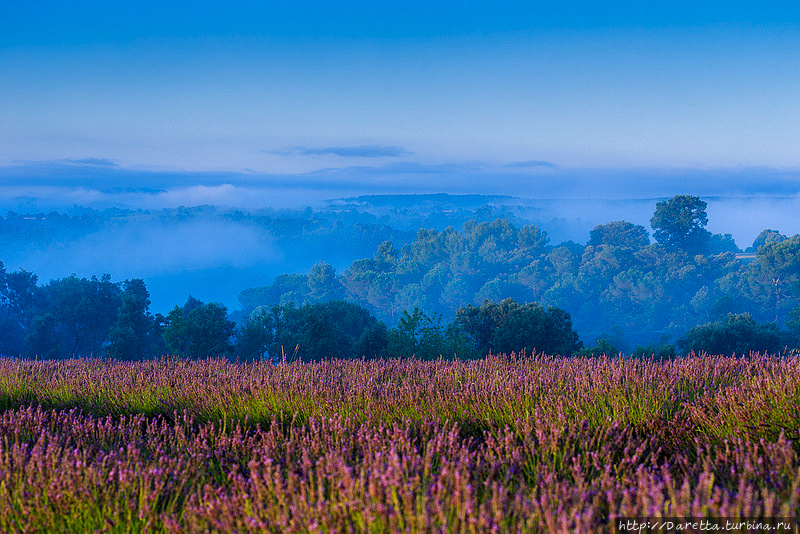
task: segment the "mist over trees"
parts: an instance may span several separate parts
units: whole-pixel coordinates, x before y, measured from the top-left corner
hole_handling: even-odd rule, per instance
[[[503,219],[480,223],[467,221],[459,231],[451,227],[441,230],[419,229],[414,240],[399,247],[388,240],[377,247],[372,257],[354,261],[349,268],[334,276],[331,265],[318,264],[308,275],[284,275],[268,286],[244,290],[239,297],[244,315],[259,307],[294,302],[300,305],[323,301],[326,292],[358,303],[389,324],[396,324],[403,310],[421,309],[452,321],[461,307],[510,298],[518,302],[560,307],[569,312],[576,329],[586,340],[613,339],[621,350],[676,341],[695,325],[722,320],[730,313],[748,313],[754,320],[790,326],[790,313],[797,308],[800,237],[788,238],[770,229],[755,239],[755,258],[740,255],[730,235],[712,234],[704,229],[708,221],[705,201],[685,195],[658,203],[652,220],[656,242],[651,244],[647,228],[622,220],[595,226],[586,245],[570,242],[551,244],[545,231],[533,225],[519,227]]]
[[[84,278],[73,275],[40,284],[36,274],[22,270],[8,272],[0,265],[0,354],[52,357],[103,355],[134,361],[167,353],[194,358],[223,354],[244,359],[321,359],[331,357],[476,357],[491,352],[531,350],[564,354],[617,353],[674,355],[676,351],[739,352],[796,348],[800,339],[800,236],[789,237],[769,228],[757,236],[747,254],[741,254],[730,235],[709,233],[705,201],[683,194],[657,204],[651,221],[654,243],[646,227],[619,219],[593,227],[585,244],[568,241],[553,244],[544,229],[515,219],[465,220],[461,227],[423,228],[411,234],[373,223],[313,222],[313,213],[298,214],[294,223],[284,216],[258,215],[294,242],[324,240],[329,250],[337,247],[340,239],[352,239],[351,250],[372,242],[372,252],[339,271],[330,263],[319,262],[306,273],[281,273],[269,285],[247,288],[239,294],[240,309],[229,314],[225,305],[191,298],[165,315],[150,313],[150,295],[143,279],[134,278],[114,283],[109,275]],[[47,219],[45,226],[109,224],[96,214],[91,217]],[[25,229],[29,218],[10,214],[4,222]],[[223,217],[253,221],[256,216],[232,211]],[[192,218],[197,212],[177,210],[173,215]],[[354,221],[364,217],[355,212],[342,217]]]
[[[316,209],[280,209],[266,208],[248,211],[206,205],[155,210],[109,208],[102,210],[75,207],[64,213],[54,212],[8,213],[0,218],[0,259],[12,270],[23,268],[36,273],[43,281],[65,277],[72,273],[87,277],[101,273],[111,273],[116,279],[139,278],[146,280],[154,312],[166,314],[190,293],[205,301],[222,302],[230,308],[237,307],[236,295],[244,288],[261,286],[283,273],[299,272],[306,273],[317,263],[323,262],[342,268],[356,259],[370,256],[378,245],[388,240],[399,246],[413,240],[418,228],[444,228],[449,224],[461,224],[467,220],[486,221],[503,218],[519,224],[521,214],[535,214],[537,209],[512,205],[486,205],[489,201],[505,199],[481,196],[424,195],[420,197],[369,197],[337,200]]]

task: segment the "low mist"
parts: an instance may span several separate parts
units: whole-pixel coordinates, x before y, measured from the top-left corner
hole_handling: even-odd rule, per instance
[[[569,240],[585,244],[594,225],[625,219],[648,229],[657,202],[677,194],[699,195],[708,203],[708,231],[732,235],[740,249],[748,248],[761,230],[772,227],[789,236],[800,231],[800,181],[796,170],[747,168],[739,169],[567,169],[554,163],[535,161],[509,164],[457,163],[422,164],[409,161],[380,165],[326,169],[289,175],[230,172],[190,172],[126,169],[113,162],[84,159],[32,163],[0,168],[0,211],[42,216],[52,211],[80,215],[85,207],[94,210],[125,210],[124,221],[76,232],[26,239],[23,233],[4,245],[1,259],[9,269],[23,268],[36,273],[42,283],[74,273],[82,277],[110,273],[114,280],[145,278],[155,311],[165,312],[191,294],[200,299],[221,302],[235,310],[241,289],[270,283],[279,273],[306,272],[319,260],[334,264],[340,271],[357,259],[371,256],[375,244],[397,232],[412,235],[421,227],[460,227],[466,219],[504,217],[518,224],[534,224],[547,231],[552,245]],[[339,219],[343,225],[367,224],[375,227],[372,237],[355,247],[341,233],[309,241],[302,229],[280,241],[270,229],[254,224],[251,214],[267,210],[290,226],[324,219],[328,229]],[[184,219],[173,214],[158,218],[158,213],[203,204],[222,214],[241,208],[250,219],[239,221],[219,216]],[[447,200],[431,193],[448,193]]]
[[[203,300],[220,301],[230,306],[235,304],[235,296],[241,289],[239,284],[256,280],[267,281],[268,277],[253,276],[257,273],[275,273],[282,268],[283,255],[275,246],[271,237],[265,230],[249,225],[220,220],[180,221],[150,221],[134,222],[116,225],[72,239],[52,243],[45,248],[7,248],[3,260],[8,269],[24,268],[37,274],[42,282],[74,274],[85,277],[110,273],[114,280],[143,277],[148,284],[154,309],[163,312],[173,305],[182,303],[190,293]]]

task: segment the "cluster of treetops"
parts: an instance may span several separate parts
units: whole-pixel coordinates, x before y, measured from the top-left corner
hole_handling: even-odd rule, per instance
[[[683,195],[658,203],[651,221],[654,243],[645,227],[619,220],[594,227],[587,245],[570,242],[551,245],[545,232],[534,226],[517,227],[503,219],[480,223],[467,221],[461,230],[418,230],[415,240],[397,248],[389,240],[380,245],[371,258],[357,260],[340,275],[329,264],[318,264],[307,274],[282,274],[270,286],[247,289],[240,294],[241,311],[230,316],[223,305],[190,299],[165,315],[149,313],[149,294],[142,279],[114,283],[108,275],[89,279],[72,276],[39,285],[33,272],[0,270],[0,354],[47,357],[102,355],[123,359],[141,359],[166,354],[195,358],[224,355],[244,360],[321,359],[340,357],[479,357],[487,354],[526,350],[561,355],[616,353],[670,357],[679,352],[746,353],[750,351],[783,352],[800,347],[800,234],[789,238],[774,230],[764,230],[753,243],[750,254],[740,254],[731,236],[707,232],[706,203],[696,197]],[[585,348],[578,332],[597,343]],[[633,350],[623,344],[639,339]]]

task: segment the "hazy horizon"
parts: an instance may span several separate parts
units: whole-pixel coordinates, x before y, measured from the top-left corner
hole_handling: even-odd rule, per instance
[[[709,230],[733,235],[740,247],[745,249],[762,229],[773,228],[789,234],[800,232],[796,213],[800,212],[800,168],[737,167],[723,168],[680,168],[658,167],[622,168],[572,168],[537,160],[491,165],[485,163],[428,165],[396,162],[289,174],[221,171],[197,172],[127,167],[110,160],[82,158],[53,161],[27,162],[0,167],[0,210],[26,213],[67,211],[77,208],[161,209],[205,205],[252,210],[265,208],[284,209],[323,208],[336,199],[366,195],[398,195],[443,193],[455,195],[504,195],[550,212],[550,217],[579,222],[580,232],[555,237],[584,242],[592,226],[621,218],[647,227],[657,201],[683,193],[702,197],[709,205]],[[364,147],[337,147],[341,150],[368,150]],[[379,153],[378,146],[368,148]]]

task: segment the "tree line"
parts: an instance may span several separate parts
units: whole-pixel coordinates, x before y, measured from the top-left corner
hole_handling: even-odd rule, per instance
[[[183,306],[175,306],[166,316],[149,313],[149,295],[144,282],[137,278],[115,284],[109,276],[81,278],[74,275],[37,286],[37,276],[24,270],[8,273],[0,262],[0,354],[50,358],[106,356],[124,360],[139,360],[166,354],[192,358],[224,355],[245,360],[279,360],[283,358],[313,360],[341,357],[448,357],[471,358],[493,352],[508,352],[526,349],[571,355],[582,346],[568,315],[560,309],[532,304],[521,305],[510,300],[462,308],[453,323],[445,324],[439,315],[430,316],[418,308],[403,313],[397,325],[391,329],[366,309],[352,302],[336,300],[296,307],[293,303],[260,308],[238,327],[229,317],[225,306],[215,303],[204,303],[190,296]]]
[[[743,255],[729,234],[712,234],[707,229],[706,203],[697,197],[682,195],[657,203],[651,222],[652,236],[645,227],[625,221],[614,221],[594,227],[585,245],[569,241],[551,245],[546,232],[535,226],[516,226],[504,219],[480,223],[469,221],[460,229],[419,230],[414,240],[398,248],[389,240],[378,246],[372,257],[356,260],[340,274],[329,264],[317,264],[308,274],[283,274],[268,286],[245,289],[238,297],[245,317],[260,307],[293,303],[299,306],[342,298],[357,303],[388,324],[396,324],[404,311],[418,308],[452,321],[462,306],[510,298],[516,301],[557,307],[569,312],[575,327],[586,339],[603,340],[629,351],[638,346],[675,344],[692,326],[727,321],[728,314],[747,315],[759,323],[773,322],[789,330],[796,324],[800,292],[800,235],[788,237],[773,229],[764,230],[747,250],[751,256]]]
[[[148,312],[149,296],[143,280],[135,279],[113,284],[109,276],[86,278],[71,276],[38,287],[35,275],[22,271],[7,273],[0,263],[0,354],[60,358],[72,356],[106,356],[124,360],[139,360],[167,354],[196,359],[221,355],[245,361],[320,360],[332,358],[477,358],[491,353],[532,352],[567,355],[618,354],[617,346],[603,338],[594,346],[584,347],[568,313],[561,308],[507,300],[460,307],[451,321],[444,321],[441,314],[429,314],[417,307],[403,312],[392,329],[360,305],[342,299],[298,306],[292,303],[259,308],[237,327],[222,304],[204,303],[190,296],[183,306],[177,306],[165,316]],[[800,322],[795,313],[786,331],[773,322],[759,324],[748,314],[729,314],[724,321],[692,327],[678,343],[683,351],[722,353],[764,351],[773,353],[800,346]],[[630,353],[639,356],[673,357],[678,353],[674,344],[639,346]]]
[[[292,304],[261,309],[252,315],[239,330],[236,354],[243,359],[268,359],[274,361],[289,357],[304,360],[318,360],[335,357],[384,357],[434,359],[441,357],[472,358],[484,356],[490,353],[505,353],[531,351],[571,355],[583,348],[568,314],[555,307],[545,308],[535,303],[521,304],[508,299],[498,303],[486,301],[480,306],[468,305],[460,309],[453,321],[446,324],[438,314],[429,315],[418,308],[402,313],[396,326],[390,329],[365,309],[351,302],[339,300],[296,307]]]
[[[750,350],[779,351],[797,346],[800,335],[800,236],[787,237],[774,230],[763,230],[750,248],[756,258],[750,262],[737,257],[738,249],[730,236],[708,233],[705,203],[697,197],[680,196],[658,203],[651,222],[654,243],[645,227],[620,220],[594,227],[587,244],[568,242],[550,245],[546,232],[534,226],[516,226],[504,218],[488,222],[467,221],[461,230],[419,230],[414,240],[399,248],[385,240],[371,257],[355,261],[341,275],[329,264],[318,264],[307,274],[281,274],[272,285],[242,291],[237,326],[223,305],[190,299],[165,315],[151,313],[148,290],[141,279],[112,282],[110,276],[80,278],[74,275],[40,285],[35,274],[22,270],[8,273],[0,262],[0,354],[52,357],[103,355],[124,359],[141,359],[168,353],[196,358],[222,354],[247,359],[408,356],[469,358],[493,352],[528,350],[565,354],[628,352],[668,357],[680,351],[743,352]],[[584,348],[576,331],[596,342]]]

